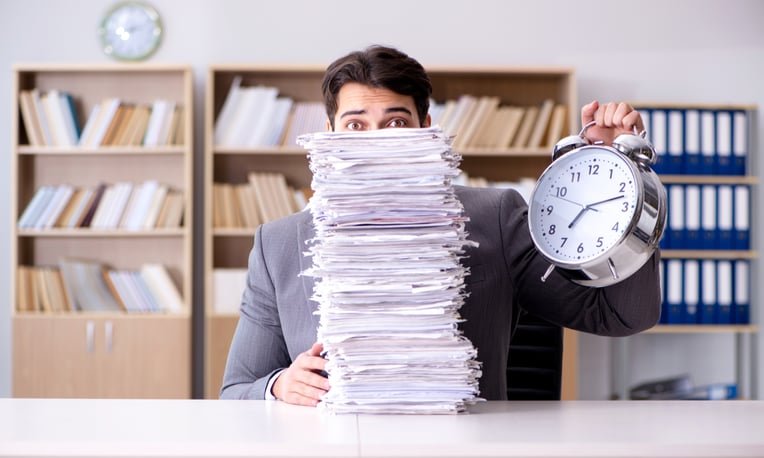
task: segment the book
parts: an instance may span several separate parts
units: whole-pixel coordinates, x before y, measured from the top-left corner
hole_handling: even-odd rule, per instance
[[[50,211],[45,213],[44,220],[39,222],[41,228],[48,229],[54,227],[61,214],[67,206],[73,195],[75,190],[76,189],[72,186],[64,184],[65,185],[58,185],[54,199],[51,203]]]
[[[150,112],[149,120],[142,143],[145,146],[157,146],[160,132],[164,121],[164,118],[169,106],[167,100],[157,99],[152,104]]]
[[[500,129],[495,139],[494,146],[501,149],[506,149],[513,146],[515,137],[519,130],[521,124],[526,112],[526,108],[515,106],[505,106],[500,109]]]
[[[125,270],[109,270],[107,274],[110,283],[116,291],[122,306],[127,313],[139,313],[148,311],[141,301],[137,291],[129,280],[130,272]]]
[[[115,143],[115,139],[119,131],[124,125],[124,120],[130,110],[130,106],[127,104],[121,103],[117,108],[113,116],[110,121],[99,146],[113,146]]]
[[[130,230],[142,230],[145,226],[154,196],[160,187],[160,183],[155,180],[147,180],[137,186],[135,193],[135,202],[124,217],[121,227]]]
[[[95,187],[92,198],[87,203],[87,207],[83,211],[82,218],[78,222],[77,227],[90,227],[94,216],[100,204],[107,187],[107,184],[102,182]]]
[[[156,223],[162,204],[165,199],[169,189],[168,185],[162,184],[160,183],[151,195],[151,199],[147,208],[143,222],[143,229],[152,229],[156,227]]]
[[[167,139],[170,134],[174,116],[176,116],[176,110],[175,103],[165,99],[165,107],[161,117],[155,138],[148,135],[144,138],[144,145],[149,146],[162,146],[167,144]],[[149,127],[151,127],[151,119],[150,121]],[[147,143],[147,138],[151,142]]]
[[[530,136],[534,127],[535,126],[539,111],[539,107],[535,106],[530,106],[525,108],[525,112],[515,137],[512,141],[512,148],[527,148],[529,143]]]
[[[95,187],[88,187],[83,189],[83,195],[76,205],[68,219],[64,223],[63,227],[72,228],[80,227],[85,214],[92,203],[93,198],[95,194]]]
[[[229,183],[220,183],[218,190],[219,203],[221,204],[220,213],[221,219],[220,223],[222,228],[233,228],[242,227],[240,215],[240,211],[237,198],[234,191],[234,185]]]
[[[259,86],[254,89],[258,92],[258,96],[250,100],[252,104],[248,113],[247,117],[242,119],[245,123],[249,125],[245,132],[239,135],[239,141],[238,145],[250,147],[255,147],[268,146],[268,138],[274,121],[274,117],[277,107],[278,88],[272,87]]]
[[[235,186],[235,191],[239,206],[241,209],[243,227],[254,228],[260,225],[261,223],[253,188],[247,184],[239,184]]]
[[[33,109],[36,115],[36,119],[39,121],[40,127],[40,131],[44,145],[51,146],[55,145],[55,140],[52,133],[50,124],[46,115],[42,95],[38,89],[32,89],[31,92],[33,103]]]
[[[53,141],[52,145],[60,147],[71,146],[70,139],[67,132],[62,110],[60,106],[60,98],[57,90],[52,90],[41,95],[44,116],[47,120],[49,125]]]
[[[117,303],[121,310],[127,312],[128,309],[125,303],[122,295],[119,290],[116,286],[113,280],[110,270],[104,269],[102,272],[103,279],[109,290],[114,297]]]
[[[18,227],[23,229],[26,228],[33,228],[40,214],[44,209],[48,202],[52,197],[55,192],[55,186],[44,185],[39,187],[38,187],[30,201],[24,209],[18,220]]]
[[[140,275],[151,293],[156,298],[161,310],[167,312],[178,313],[182,311],[186,308],[180,293],[174,283],[164,265],[155,263],[148,263],[141,266]]]
[[[34,100],[31,91],[27,90],[19,92],[19,105],[23,123],[29,144],[33,146],[45,146],[45,141],[42,135],[41,128],[34,104]]]
[[[136,108],[134,104],[125,104],[122,109],[122,113],[120,116],[117,127],[107,144],[110,145],[125,145],[125,137],[129,132],[133,119]]]
[[[185,138],[184,140],[186,130],[185,111],[183,107],[177,107],[177,117],[178,121],[174,133],[174,137],[172,141],[173,145],[185,145]]]
[[[81,133],[81,128],[74,99],[69,92],[60,92],[60,105],[71,145],[73,146],[78,144]]]
[[[37,309],[42,312],[47,313],[54,311],[51,301],[50,294],[48,289],[44,271],[44,268],[34,268],[33,270],[34,286],[36,290],[37,304]]]
[[[141,276],[140,271],[135,271],[131,270],[131,271],[126,272],[124,279],[130,286],[135,294],[137,294],[138,298],[142,305],[143,310],[149,312],[158,312],[162,311],[159,301],[150,291],[143,277]]]
[[[443,127],[443,131],[449,135],[455,135],[454,142],[456,142],[460,135],[462,135],[468,122],[472,115],[477,104],[477,99],[475,96],[468,94],[463,94],[458,98],[452,114],[448,120],[448,125]]]
[[[105,188],[103,193],[99,201],[89,225],[92,228],[104,228],[108,227],[107,224],[108,215],[112,208],[112,202],[115,200],[118,189],[116,184],[108,184]]]
[[[214,310],[218,313],[237,313],[241,304],[242,296],[246,285],[247,269],[243,268],[214,268],[213,273],[212,287],[213,289],[213,304]]]
[[[101,109],[101,105],[96,103],[91,109],[90,113],[85,121],[84,126],[78,140],[78,146],[82,146],[85,139],[91,136],[96,124],[96,120],[98,119],[98,115]]]
[[[241,90],[242,76],[235,76],[232,81],[230,88],[215,122],[214,131],[214,142],[217,146],[225,144],[225,139],[228,135],[228,130],[237,107],[241,100]]]
[[[18,312],[29,312],[36,311],[36,304],[33,290],[34,288],[34,281],[31,273],[32,267],[24,265],[19,265],[17,268],[17,299],[16,303]]]
[[[160,216],[157,222],[157,227],[170,228],[176,228],[181,227],[184,213],[184,203],[185,195],[180,191],[174,190],[170,190],[167,195],[166,200],[167,206],[166,204],[167,210],[163,217]]]
[[[254,190],[254,194],[258,209],[260,213],[261,222],[267,222],[277,218],[278,210],[275,206],[275,198],[267,183],[264,173],[252,172],[248,174],[248,181]]]
[[[293,99],[286,97],[279,97],[276,101],[276,105],[274,109],[270,130],[264,142],[264,146],[278,146],[283,142],[293,103]]]
[[[538,110],[534,125],[526,145],[529,148],[540,148],[546,137],[544,135],[547,131],[550,119],[555,105],[553,99],[545,99],[541,104]]]
[[[108,98],[101,101],[96,117],[93,121],[93,126],[88,133],[87,137],[83,136],[80,138],[79,145],[86,148],[99,148],[103,143],[104,139],[121,104],[120,98]]]
[[[554,148],[555,144],[566,135],[565,128],[567,120],[567,106],[563,104],[556,104],[552,112],[549,122],[545,144],[550,150]]]
[[[103,279],[102,273],[104,266],[98,262],[63,258],[58,262],[63,277],[66,293],[72,306],[73,310],[98,312],[121,311],[120,307]]]
[[[476,146],[478,142],[475,137],[480,129],[484,127],[490,117],[491,113],[497,108],[500,102],[499,97],[491,96],[482,96],[477,99],[476,106],[469,115],[469,118],[465,119],[465,124],[459,134],[454,141],[454,147],[459,148],[467,148]]]
[[[125,135],[121,143],[127,146],[141,146],[147,128],[150,117],[150,110],[148,106],[140,105],[135,107],[131,120],[131,124],[125,134]]]
[[[65,292],[65,288],[62,274],[59,268],[51,267],[48,270],[48,277],[51,291],[53,292],[54,301],[57,305],[54,306],[57,310],[65,312],[70,312],[73,310],[70,302],[69,304],[68,297]]]

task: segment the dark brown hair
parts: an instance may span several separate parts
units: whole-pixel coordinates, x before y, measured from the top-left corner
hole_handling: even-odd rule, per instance
[[[356,51],[336,60],[328,66],[322,84],[323,97],[327,115],[334,131],[334,119],[338,107],[337,98],[339,91],[346,83],[355,82],[372,87],[387,89],[399,94],[413,97],[420,123],[424,123],[429,109],[429,101],[432,91],[431,83],[428,75],[420,63],[399,50],[379,45],[373,45],[361,51]]]

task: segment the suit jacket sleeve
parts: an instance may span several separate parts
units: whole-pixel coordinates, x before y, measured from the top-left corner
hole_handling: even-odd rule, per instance
[[[265,390],[271,376],[279,370],[288,366],[290,361],[285,341],[282,334],[276,300],[275,288],[269,275],[263,251],[263,226],[259,226],[255,234],[254,246],[250,252],[247,281],[243,295],[239,320],[230,348],[220,395],[220,399],[265,399]]]
[[[520,307],[551,322],[574,329],[601,335],[616,336],[630,335],[654,326],[659,319],[661,299],[660,295],[659,268],[660,256],[658,251],[633,275],[614,285],[602,288],[583,287],[569,280],[556,270],[544,283],[540,279],[550,265],[533,246],[528,227],[528,208],[516,192],[504,192],[501,203],[500,216],[505,232],[502,236],[502,241]]]

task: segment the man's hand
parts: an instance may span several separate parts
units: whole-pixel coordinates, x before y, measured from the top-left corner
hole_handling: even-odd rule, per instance
[[[330,388],[327,378],[318,373],[325,369],[326,360],[320,356],[324,346],[320,343],[316,343],[308,350],[300,354],[291,365],[280,374],[274,383],[272,389],[273,395],[280,400],[292,404],[311,406],[317,405],[321,398]]]
[[[644,127],[640,114],[625,102],[617,103],[613,102],[601,105],[595,100],[588,104],[583,106],[581,112],[581,116],[582,126],[592,121],[596,121],[596,124],[588,128],[584,134],[592,143],[601,141],[606,145],[611,145],[613,141],[618,135],[626,133],[633,134],[635,125],[638,133],[642,131]]]

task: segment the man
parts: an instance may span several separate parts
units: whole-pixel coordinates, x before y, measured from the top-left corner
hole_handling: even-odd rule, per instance
[[[478,242],[480,247],[468,247],[464,261],[471,271],[465,282],[469,295],[460,313],[466,321],[459,326],[477,349],[483,372],[480,382],[480,396],[490,400],[506,399],[506,370],[509,342],[521,308],[553,323],[581,331],[611,336],[629,335],[653,326],[659,318],[660,300],[657,253],[635,274],[622,282],[603,288],[586,288],[571,282],[555,270],[543,284],[540,279],[549,265],[534,248],[528,231],[527,206],[518,193],[512,190],[456,187],[456,192],[470,220],[466,227],[469,238]],[[231,345],[220,398],[259,399],[277,399],[293,404],[316,405],[330,387],[326,378],[319,375],[327,363],[320,355],[323,345],[315,341],[318,322],[315,303],[309,299],[313,291],[313,278],[298,275],[313,264],[304,254],[306,241],[314,236],[311,213],[303,212],[263,225],[256,230],[254,246],[250,254],[247,284],[243,295],[239,322]],[[428,127],[431,121],[428,112],[431,87],[428,75],[417,61],[393,48],[374,46],[338,59],[328,67],[322,86],[328,118],[327,129],[338,131]],[[597,122],[585,132],[589,139],[610,144],[617,135],[642,128],[642,122],[637,112],[625,103],[600,105],[595,101],[581,108],[582,123]]]

